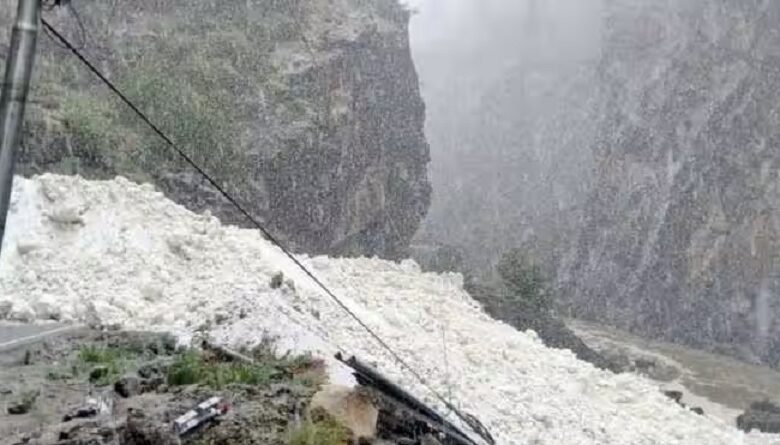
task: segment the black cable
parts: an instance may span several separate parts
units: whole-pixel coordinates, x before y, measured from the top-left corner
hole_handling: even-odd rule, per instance
[[[48,28],[44,27],[43,30],[47,37],[51,40],[53,44],[62,49],[68,50],[68,47],[64,45],[56,39]]]
[[[42,4],[43,10],[48,12],[57,7],[64,7],[68,9],[71,16],[75,19],[80,31],[81,36],[80,40],[81,44],[77,49],[82,52],[87,47],[88,41],[88,35],[84,24],[79,14],[73,5],[69,0],[65,1],[61,0],[44,0]],[[49,29],[44,27],[44,32],[58,48],[69,50],[69,47],[56,40]]]
[[[385,349],[389,352],[397,362],[417,379],[449,409],[456,413],[456,415],[489,443],[494,443],[492,437],[483,435],[486,430],[480,425],[474,425],[474,418],[463,414],[449,402],[437,391],[430,386],[425,378],[404,361],[378,334],[365,323],[321,281],[285,247],[273,235],[227,192],[206,172],[183,151],[161,130],[131,101],[69,42],[66,38],[42,18],[42,24],[53,34],[95,75],[130,108],[161,138],[186,162],[209,182],[214,188],[248,220],[271,242],[275,245],[320,288],[352,318],[362,327]]]

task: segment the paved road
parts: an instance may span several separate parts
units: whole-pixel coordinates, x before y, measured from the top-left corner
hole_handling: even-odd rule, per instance
[[[0,351],[10,350],[20,346],[36,342],[51,336],[83,329],[83,326],[60,323],[31,324],[0,322]]]

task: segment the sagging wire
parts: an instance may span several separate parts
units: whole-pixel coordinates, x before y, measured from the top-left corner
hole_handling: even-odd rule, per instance
[[[124,103],[179,156],[200,175],[225,199],[234,207],[257,229],[262,233],[264,237],[278,248],[329,297],[356,322],[404,369],[412,375],[447,408],[484,440],[489,444],[494,445],[495,441],[490,433],[478,419],[472,415],[460,411],[428,382],[425,378],[410,365],[383,339],[368,325],[286,247],[275,237],[211,176],[178,146],[137,106],[99,70],[65,37],[42,17],[43,27],[55,37],[97,77]]]
[[[47,12],[49,12],[59,7],[67,9],[71,17],[75,20],[80,32],[80,45],[77,47],[79,51],[85,50],[88,44],[88,33],[80,15],[74,6],[71,0],[42,0],[42,9]],[[44,32],[51,41],[61,49],[68,50],[69,48],[60,42],[51,32],[48,28],[44,27]]]

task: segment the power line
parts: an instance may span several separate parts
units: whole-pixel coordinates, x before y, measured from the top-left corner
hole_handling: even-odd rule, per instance
[[[70,14],[75,20],[79,28],[81,35],[80,39],[82,44],[78,48],[81,52],[86,48],[88,40],[86,29],[82,20],[78,12],[70,1],[71,0],[43,0],[42,7],[43,11],[53,11],[55,8],[60,7],[67,8]],[[44,31],[49,38],[59,47],[63,49],[68,49],[67,47],[59,42],[57,42],[48,29],[44,27]]]
[[[424,377],[408,364],[371,328],[356,315],[342,300],[299,260],[235,199],[192,159],[182,150],[103,74],[74,46],[45,19],[41,18],[44,28],[53,35],[116,95],[173,150],[188,164],[207,180],[212,186],[271,242],[276,246],[324,292],[379,343],[399,364],[409,372],[441,402],[486,441],[491,444],[496,443],[485,428],[472,416],[463,414],[430,385]]]

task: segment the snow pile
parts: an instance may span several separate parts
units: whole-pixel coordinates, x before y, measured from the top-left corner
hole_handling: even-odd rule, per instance
[[[340,347],[376,365],[404,387],[433,403],[431,395],[393,361],[362,329],[321,293],[275,248],[254,231],[222,226],[211,216],[196,215],[167,200],[150,186],[139,186],[122,179],[95,183],[78,178],[47,175],[31,180],[16,178],[8,234],[0,264],[0,316],[23,320],[54,318],[119,324],[128,327],[172,330],[185,337],[204,326],[222,341],[234,345],[259,341],[265,332],[281,336],[285,347],[331,355]],[[442,394],[452,393],[456,404],[481,418],[501,444],[675,444],[696,445],[780,444],[780,438],[767,435],[747,435],[721,422],[686,411],[662,395],[655,384],[633,375],[614,376],[577,360],[570,352],[547,349],[533,333],[521,333],[486,316],[463,290],[459,275],[422,274],[414,262],[395,263],[365,259],[339,260],[320,258],[302,258],[368,324],[378,332]],[[272,278],[281,271],[285,277],[281,284]]]

